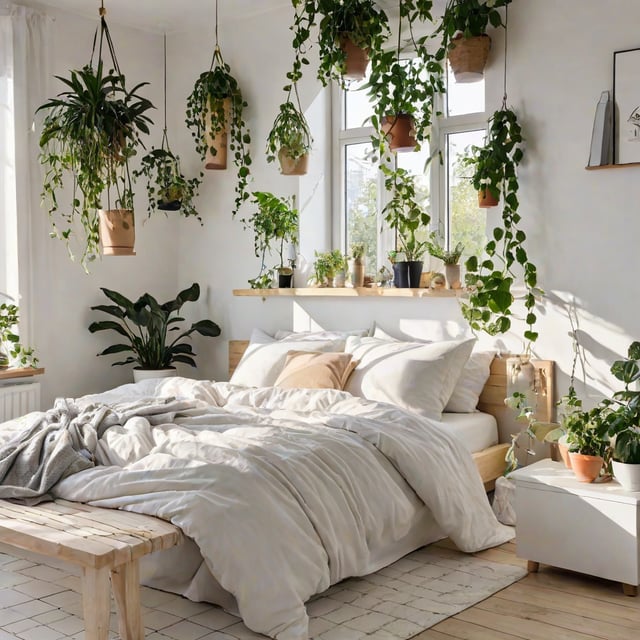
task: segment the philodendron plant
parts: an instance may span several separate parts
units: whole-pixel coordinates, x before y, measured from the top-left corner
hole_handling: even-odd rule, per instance
[[[9,296],[0,292],[0,297],[4,297],[10,301],[9,303],[4,302],[0,304],[0,369],[6,368],[10,366],[29,367],[37,367],[38,360],[34,353],[34,349],[25,347],[21,344],[17,329],[19,321],[19,310],[18,306],[12,303],[12,298]]]
[[[525,339],[531,342],[535,341],[539,334],[532,329],[536,321],[535,307],[536,297],[540,292],[537,286],[537,268],[529,259],[525,246],[526,233],[518,227],[521,218],[518,212],[519,205],[517,168],[523,157],[521,128],[514,112],[503,105],[502,109],[494,113],[489,121],[490,127],[484,146],[476,150],[476,157],[492,161],[475,163],[476,171],[473,178],[474,185],[485,185],[502,193],[503,205],[501,215],[501,224],[495,227],[486,247],[484,259],[473,256],[466,261],[466,283],[469,290],[469,300],[461,303],[463,314],[474,330],[482,330],[492,335],[508,332],[511,326],[512,307],[514,300],[512,289],[515,279],[514,266],[519,265],[522,269],[526,291],[524,299],[527,329],[524,334]]]
[[[244,119],[244,109],[248,106],[242,95],[240,87],[236,79],[232,76],[230,67],[223,59],[220,48],[216,44],[210,69],[202,73],[196,81],[193,89],[187,100],[187,107],[185,121],[193,136],[197,152],[205,163],[208,152],[214,157],[221,152],[212,143],[225,132],[228,139],[228,147],[237,170],[236,194],[233,215],[237,213],[240,207],[249,197],[248,186],[251,162],[250,147],[251,140],[249,130]]]

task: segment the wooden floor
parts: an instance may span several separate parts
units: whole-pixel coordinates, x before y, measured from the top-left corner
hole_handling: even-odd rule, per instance
[[[640,597],[625,596],[619,583],[603,580],[542,565],[539,573],[533,573],[473,607],[462,612],[415,636],[413,640],[594,640],[640,640]],[[526,567],[526,561],[515,556],[515,543],[511,542],[499,547],[475,554],[490,560]],[[443,541],[444,546],[452,546]]]

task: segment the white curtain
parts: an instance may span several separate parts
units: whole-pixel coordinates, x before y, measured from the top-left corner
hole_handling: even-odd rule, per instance
[[[50,57],[50,18],[38,11],[26,7],[0,2],[0,288],[19,301],[22,321],[20,331],[24,343],[28,343],[32,333],[32,280],[34,272],[32,244],[33,234],[42,232],[47,226],[40,206],[41,175],[38,160],[38,137],[33,125],[35,109],[46,100],[49,74],[48,61]]]

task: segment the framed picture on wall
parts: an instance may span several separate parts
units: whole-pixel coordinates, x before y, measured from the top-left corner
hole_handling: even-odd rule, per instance
[[[621,164],[640,162],[640,48],[614,52],[613,76],[614,130],[614,163]]]

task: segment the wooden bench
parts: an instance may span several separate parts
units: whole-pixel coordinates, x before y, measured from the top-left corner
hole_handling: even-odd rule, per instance
[[[0,500],[0,542],[14,547],[81,566],[82,594],[86,640],[107,640],[109,631],[110,603],[110,577],[118,615],[120,637],[124,640],[144,640],[144,629],[141,618],[139,572],[139,558],[149,553],[169,548],[182,542],[183,535],[180,529],[165,521],[152,517],[131,512],[93,507],[89,505],[59,500],[28,507]]]

